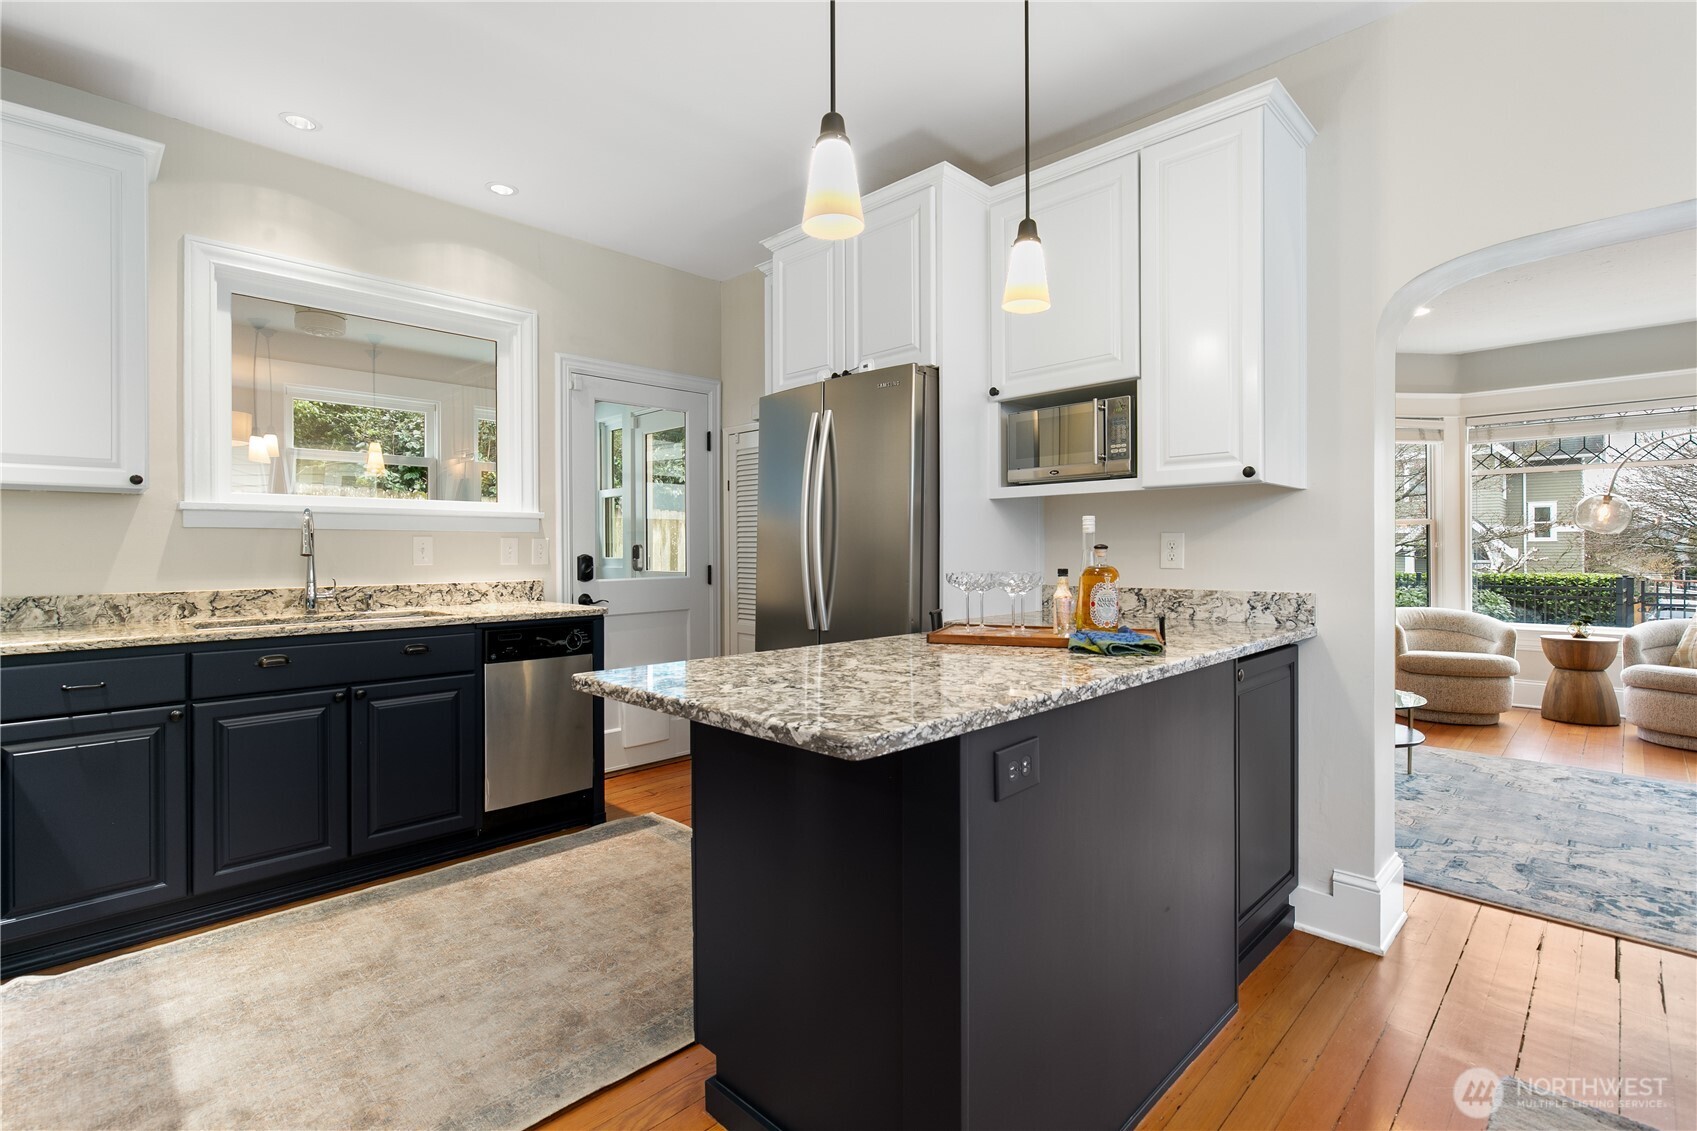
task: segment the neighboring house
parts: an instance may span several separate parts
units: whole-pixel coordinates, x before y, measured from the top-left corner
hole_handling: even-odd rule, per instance
[[[1583,467],[1578,453],[1605,437],[1577,437],[1554,441],[1516,441],[1492,445],[1500,466],[1526,466],[1528,456],[1537,453],[1539,464],[1551,470],[1477,477],[1473,480],[1471,503],[1474,536],[1472,561],[1476,571],[1557,572],[1585,570],[1585,533],[1572,524],[1574,509],[1586,492]],[[1562,453],[1572,450],[1575,455],[1565,460]]]

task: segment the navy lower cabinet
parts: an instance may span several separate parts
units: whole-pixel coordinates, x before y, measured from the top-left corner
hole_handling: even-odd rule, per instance
[[[1236,661],[1235,741],[1237,784],[1237,892],[1239,980],[1245,978],[1292,929],[1295,915],[1289,899],[1296,886],[1297,650],[1293,645]]]
[[[0,725],[0,764],[4,775],[2,928],[8,948],[19,939],[164,904],[188,895],[187,724],[180,706]]]
[[[282,876],[341,860],[349,854],[348,797],[348,692],[340,689],[239,699],[194,706],[194,890],[198,893],[222,890]]]
[[[470,675],[354,687],[353,692],[351,791],[352,851],[358,855],[475,828],[481,809],[482,773],[477,681]]]

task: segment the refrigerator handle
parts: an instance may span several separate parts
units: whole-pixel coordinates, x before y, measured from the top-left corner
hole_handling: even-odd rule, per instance
[[[819,631],[829,631],[829,608],[825,593],[822,524],[825,449],[831,440],[833,415],[828,407],[824,412],[819,431],[817,456],[810,459],[818,464],[811,486],[811,554],[813,565],[813,600],[818,610]]]
[[[813,514],[810,510],[810,500],[812,496],[813,468],[820,413],[816,411],[810,415],[806,440],[801,488],[800,555],[806,626],[810,631],[816,630],[813,574],[810,565]]]
[[[829,570],[827,575],[825,557],[816,553],[816,570],[820,592],[819,603],[822,630],[829,630],[833,607],[839,547],[838,466],[838,447],[835,439],[833,414],[828,409],[825,414],[820,443],[820,475],[823,480],[827,465],[825,453],[829,453],[829,481],[833,523],[831,532]],[[822,526],[823,508],[817,508],[815,523]]]

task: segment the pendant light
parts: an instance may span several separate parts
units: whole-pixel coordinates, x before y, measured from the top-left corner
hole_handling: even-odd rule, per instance
[[[274,420],[269,420],[275,410],[273,383],[273,365],[271,340],[276,330],[262,325],[260,332],[264,339],[267,356],[267,395],[265,415],[270,423],[275,426]],[[280,446],[278,436],[273,432],[266,432],[263,437],[269,458],[274,459],[280,457]],[[257,375],[255,375],[255,390],[257,395]]]
[[[1030,91],[1029,0],[1024,3],[1025,126],[1025,215],[1019,225],[1009,256],[1002,305],[1004,311],[1016,314],[1032,314],[1048,310],[1051,305],[1044,254],[1035,222],[1031,215],[1030,145]]]
[[[269,465],[272,459],[265,438],[254,430],[259,407],[258,397],[257,360],[260,334],[264,324],[263,320],[253,319],[250,324],[254,327],[254,343],[250,373],[254,412],[248,418],[249,434],[247,438],[248,453],[247,458],[251,462]]]
[[[821,123],[821,130],[812,151],[802,226],[805,233],[816,238],[833,240],[854,237],[865,228],[855,162],[843,119],[835,108],[836,79],[835,56],[835,0],[830,1],[830,108]]]
[[[380,476],[386,473],[386,465],[380,441],[373,436],[368,443],[364,470],[371,476]],[[369,354],[372,361],[372,382],[374,415],[378,407],[377,376],[376,366],[378,354],[377,343],[382,339],[372,336]]]

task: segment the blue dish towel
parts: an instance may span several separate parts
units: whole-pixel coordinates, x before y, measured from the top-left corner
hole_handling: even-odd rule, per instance
[[[1159,655],[1164,652],[1164,645],[1159,637],[1146,633],[1123,629],[1117,632],[1090,630],[1075,631],[1069,638],[1068,650],[1078,650],[1106,656]]]

